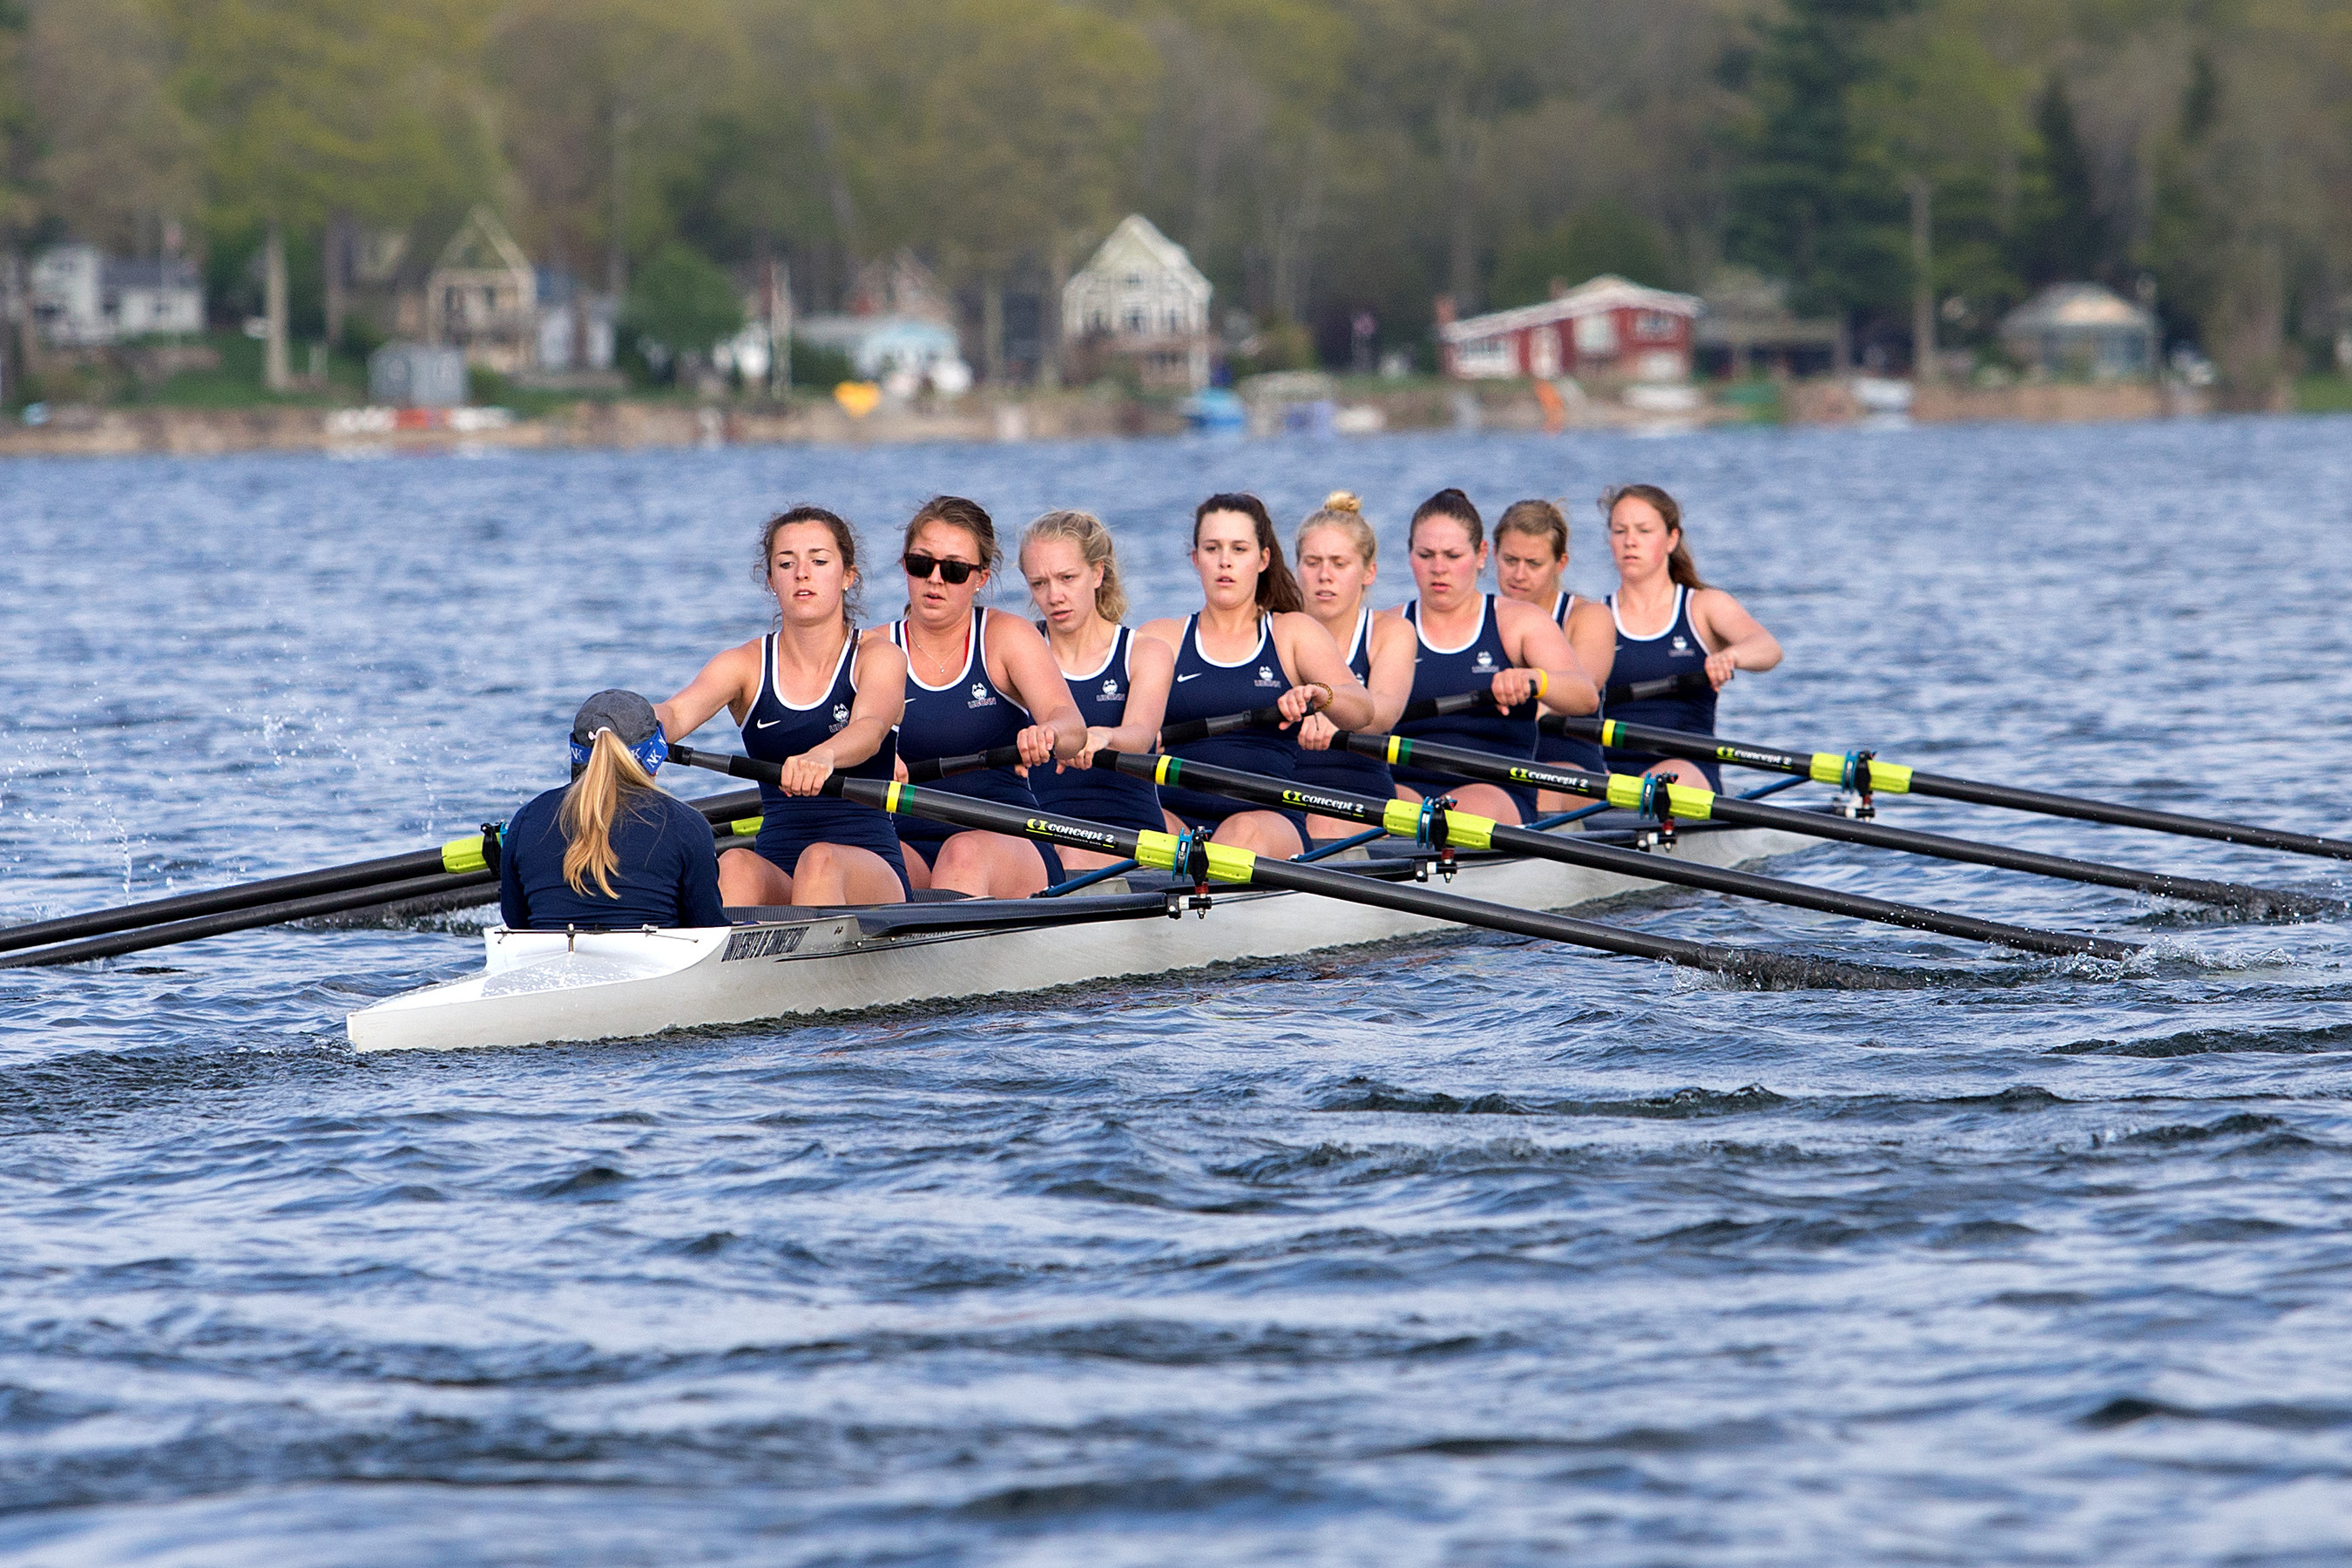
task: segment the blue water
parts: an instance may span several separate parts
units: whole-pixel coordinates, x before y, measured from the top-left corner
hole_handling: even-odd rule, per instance
[[[263,931],[69,970],[0,972],[0,1560],[45,1564],[1536,1563],[2335,1563],[2352,1550],[2351,925],[2246,925],[2106,890],[1831,846],[1775,863],[1809,881],[2159,944],[2122,974],[1695,894],[1628,900],[1608,916],[1656,931],[1959,972],[1973,983],[1907,992],[1741,992],[1638,963],[1490,936],[1433,940],[1047,997],[557,1048],[356,1060],[341,1032],[349,1009],[479,962],[466,928]],[[1460,482],[1491,510],[1524,493],[1573,501],[1577,585],[1607,586],[1594,494],[1638,477],[1684,497],[1699,563],[1781,635],[1789,663],[1725,694],[1725,732],[2342,835],[2352,686],[2352,422],[2285,418],[2093,428],[1725,433],[1668,440],[1499,437],[420,458],[16,462],[0,474],[1,918],[23,920],[438,843],[560,780],[572,708],[603,685],[665,694],[766,618],[749,573],[761,518],[799,498],[845,510],[887,563],[897,521],[934,489],[975,494],[1008,522],[1075,503],[1114,524],[1140,611],[1182,608],[1190,505],[1209,489],[1251,485],[1294,519],[1338,485],[1363,492],[1403,596],[1402,521],[1420,494]],[[2318,891],[2352,891],[2352,866],[1906,799],[1885,818],[2067,853]]]

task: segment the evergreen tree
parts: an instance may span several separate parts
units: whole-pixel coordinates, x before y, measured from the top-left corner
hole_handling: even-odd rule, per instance
[[[1853,96],[1879,68],[1867,47],[1871,27],[1911,8],[1912,0],[1789,0],[1784,19],[1762,28],[1760,47],[1749,66],[1756,118],[1742,139],[1744,161],[1733,176],[1727,249],[1732,258],[1790,279],[1791,304],[1802,312],[1843,312],[1903,306],[1908,288],[1907,195],[1901,172],[1856,133]]]
[[[2022,204],[2016,236],[2016,268],[2031,286],[2097,279],[2109,272],[2112,264],[2107,226],[2098,203],[2089,157],[2081,141],[2072,103],[2062,77],[2053,70],[2036,106],[2035,125],[2039,144],[2030,198]]]

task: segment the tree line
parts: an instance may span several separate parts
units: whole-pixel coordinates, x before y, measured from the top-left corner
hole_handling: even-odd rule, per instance
[[[68,236],[138,256],[178,247],[203,258],[215,297],[257,310],[275,273],[305,334],[347,329],[320,265],[330,236],[357,227],[446,234],[474,203],[494,205],[535,258],[618,291],[656,256],[788,266],[803,309],[835,307],[859,263],[911,246],[967,300],[985,373],[1009,375],[1007,299],[1047,299],[1123,212],[1149,215],[1274,342],[1329,363],[1345,360],[1355,317],[1371,311],[1381,345],[1425,350],[1436,295],[1467,310],[1540,300],[1551,281],[1610,270],[1691,289],[1738,266],[1784,283],[1793,310],[1844,317],[1859,343],[1905,361],[1922,282],[1947,342],[1986,343],[2003,311],[2048,281],[2092,279],[2156,302],[2169,340],[2201,343],[2250,392],[2325,355],[2352,320],[2352,9],[2332,0],[0,0],[0,247],[18,256]],[[1916,200],[1930,216],[1927,274],[1912,242]]]

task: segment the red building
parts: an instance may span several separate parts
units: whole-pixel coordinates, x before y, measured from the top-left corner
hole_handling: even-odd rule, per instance
[[[1606,273],[1538,304],[1451,321],[1441,304],[1439,339],[1442,372],[1454,379],[1552,379],[1559,376],[1655,383],[1681,382],[1690,378],[1696,321],[1703,307],[1698,298],[1644,287]]]

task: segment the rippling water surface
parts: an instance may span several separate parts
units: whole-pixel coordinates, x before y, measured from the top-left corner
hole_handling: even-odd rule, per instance
[[[2350,923],[2240,925],[2121,893],[1831,846],[1775,866],[1816,882],[2158,943],[2126,973],[2023,960],[1843,921],[1680,894],[1622,902],[1611,917],[1658,931],[1962,971],[1971,983],[1910,992],[1736,992],[1635,963],[1486,936],[1426,941],[1034,999],[571,1047],[355,1060],[341,1034],[352,1007],[476,965],[479,940],[449,930],[268,931],[67,970],[0,973],[0,1558],[33,1563],[2339,1563],[2352,1547]],[[663,695],[765,619],[749,572],[759,519],[796,498],[841,507],[887,560],[895,522],[934,489],[975,494],[1005,521],[1079,504],[1114,523],[1143,610],[1181,607],[1189,505],[1211,489],[1253,486],[1294,519],[1337,484],[1363,492],[1402,584],[1402,521],[1430,489],[1576,500],[1576,584],[1608,585],[1592,494],[1641,477],[1684,497],[1700,563],[1780,633],[1788,665],[1726,695],[1727,734],[1809,748],[1873,744],[1919,765],[2342,834],[2352,687],[2352,422],[2298,419],[2093,428],[1726,434],[1664,441],[1507,437],[336,460],[16,462],[0,477],[1,919],[20,920],[425,846],[501,815],[562,775],[562,727],[583,693],[616,683]],[[1886,818],[2057,851],[2325,892],[2352,890],[2346,865],[1904,799]]]

